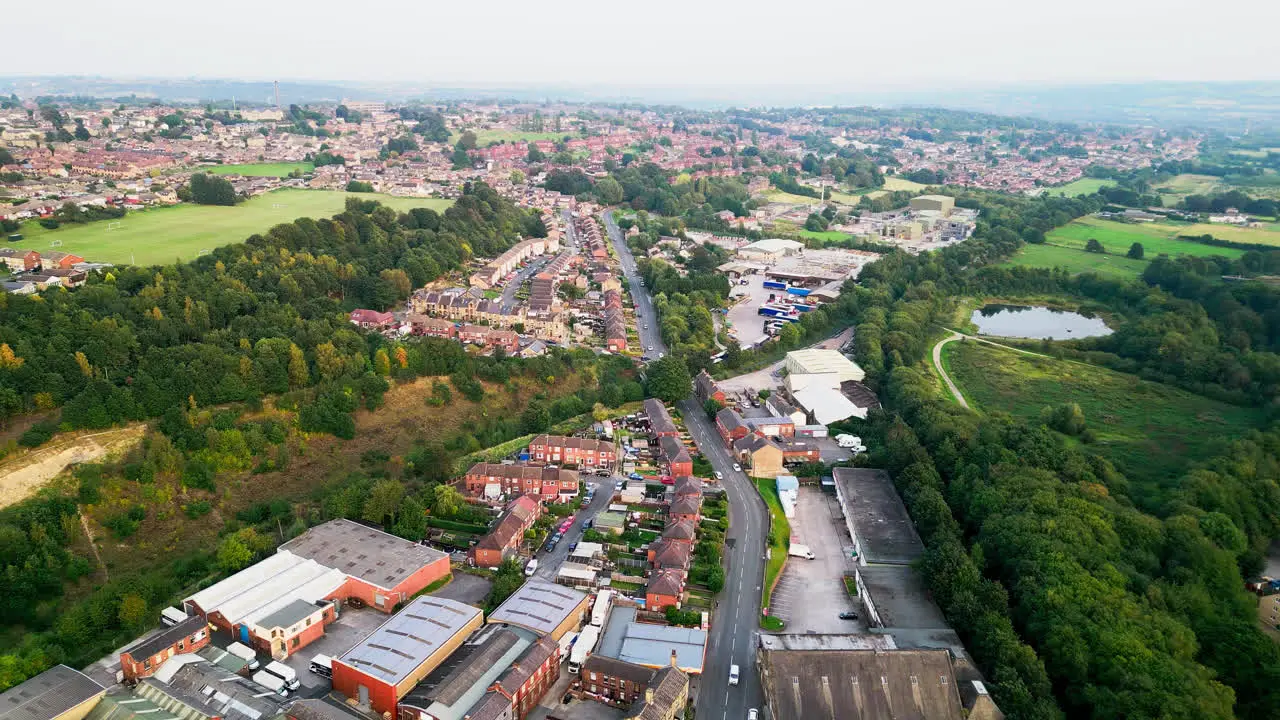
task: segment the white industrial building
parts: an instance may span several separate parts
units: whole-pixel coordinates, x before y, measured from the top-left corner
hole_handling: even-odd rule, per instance
[[[861,382],[865,377],[865,372],[858,366],[837,350],[810,348],[787,353],[785,364],[789,375],[822,374],[835,373],[839,382],[852,381]]]
[[[836,388],[810,386],[793,393],[794,400],[814,419],[816,424],[825,426],[852,417],[866,420],[869,409],[857,406]]]

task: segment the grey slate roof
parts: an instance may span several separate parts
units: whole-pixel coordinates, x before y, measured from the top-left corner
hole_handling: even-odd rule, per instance
[[[451,600],[430,596],[422,596],[417,598],[341,657],[339,661],[390,684],[396,684],[403,680],[463,629],[474,618],[482,614],[479,609]]]
[[[263,628],[287,628],[305,619],[319,610],[319,606],[298,599],[291,602],[258,621],[257,625]]]
[[[0,694],[0,720],[50,720],[94,697],[105,693],[105,688],[87,676],[65,665],[57,665]]]
[[[125,651],[135,660],[140,661],[153,656],[169,648],[189,636],[207,627],[207,621],[201,616],[192,616],[174,626],[164,629]]]

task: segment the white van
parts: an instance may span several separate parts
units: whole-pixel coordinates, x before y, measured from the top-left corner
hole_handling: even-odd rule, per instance
[[[281,678],[271,673],[264,671],[258,671],[252,675],[252,681],[259,685],[275,692],[282,697],[288,697],[288,691],[285,681]]]
[[[332,678],[332,657],[322,654],[317,654],[311,659],[309,669],[313,673],[328,678]]]
[[[183,622],[188,619],[188,615],[182,611],[170,606],[163,609],[161,613],[161,623],[166,626],[171,627]]]
[[[532,577],[535,573],[537,569],[538,565],[538,559],[531,559],[525,568],[524,573],[527,577]]]
[[[237,642],[232,642],[227,647],[227,652],[245,661],[249,670],[255,670],[261,667],[253,650]]]
[[[296,691],[300,686],[300,681],[295,670],[279,662],[272,660],[263,668],[268,672],[284,680],[289,690]]]
[[[740,674],[740,667],[736,664],[732,664],[729,673],[729,685],[736,686],[739,684]]]

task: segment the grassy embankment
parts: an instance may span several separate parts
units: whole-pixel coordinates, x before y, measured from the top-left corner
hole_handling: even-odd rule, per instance
[[[786,563],[790,539],[790,527],[777,494],[776,479],[754,478],[753,482],[764,500],[770,512],[771,520],[771,529],[769,539],[769,558],[767,562],[762,593],[762,607],[769,607],[771,603],[771,595]],[[760,623],[765,630],[780,630],[784,627],[781,620],[771,615],[762,617]]]
[[[1088,364],[1026,355],[982,343],[965,341],[946,344],[943,354],[946,369],[974,410],[981,412],[1004,411],[1019,419],[1037,422],[1043,408],[1071,402],[1079,404],[1096,439],[1089,448],[1112,462],[1133,480],[1163,485],[1173,483],[1190,465],[1219,451],[1223,438],[1240,437],[1263,422],[1262,411],[1222,403],[1176,388]]]

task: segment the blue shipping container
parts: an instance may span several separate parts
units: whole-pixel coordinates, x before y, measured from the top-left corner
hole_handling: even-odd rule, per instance
[[[767,281],[767,280],[763,282],[763,287],[769,289],[774,289],[783,290],[787,287],[785,283],[774,281]]]
[[[807,288],[793,287],[787,287],[786,290],[788,294],[804,297],[809,295],[811,291]]]

